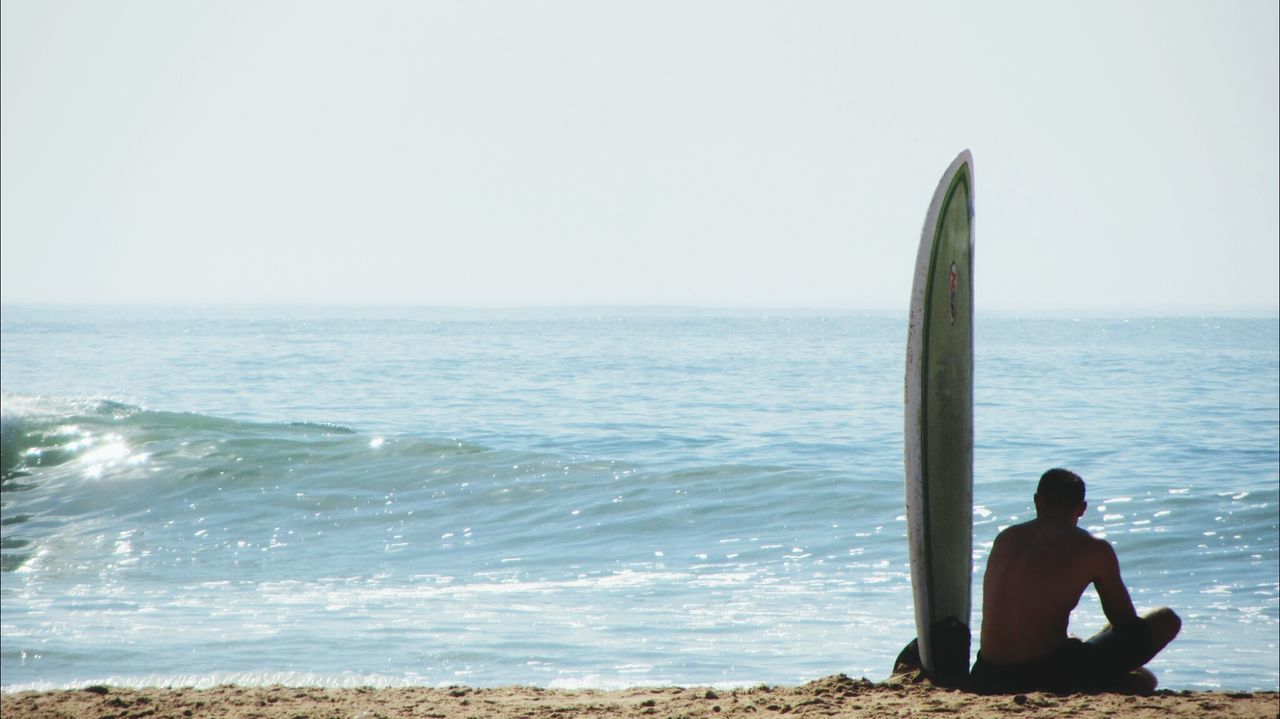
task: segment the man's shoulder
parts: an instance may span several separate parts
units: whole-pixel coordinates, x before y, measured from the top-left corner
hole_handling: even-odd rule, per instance
[[[1093,535],[1083,528],[1055,523],[1049,523],[1033,519],[1025,522],[1007,527],[1000,531],[995,538],[996,543],[1017,545],[1030,543],[1035,544],[1051,543],[1061,550],[1072,548],[1076,551],[1096,552],[1109,550],[1112,546],[1106,540]]]
[[[1079,527],[1073,527],[1071,533],[1081,547],[1095,555],[1115,554],[1111,544],[1104,538],[1096,536],[1084,529]]]
[[[997,538],[1009,536],[1014,536],[1032,531],[1037,523],[1035,519],[1026,521],[1005,527],[997,533]]]
[[[1064,552],[1072,554],[1084,563],[1091,572],[1114,565],[1117,560],[1117,555],[1111,543],[1102,537],[1095,536],[1083,528],[1073,527],[1069,534],[1072,540],[1067,543],[1069,547],[1063,547]]]
[[[1104,537],[1096,536],[1084,528],[1077,526],[1072,526],[1069,531],[1071,535],[1082,543],[1098,549],[1104,548],[1110,549],[1112,545]]]
[[[1095,536],[1082,529],[1078,530],[1083,534],[1084,540],[1095,554],[1104,558],[1114,558],[1116,555],[1113,545],[1104,538]]]

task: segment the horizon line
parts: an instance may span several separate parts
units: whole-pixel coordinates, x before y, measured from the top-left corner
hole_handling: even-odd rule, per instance
[[[0,299],[0,308],[46,308],[69,309],[114,308],[147,309],[396,309],[474,311],[556,311],[579,310],[745,312],[907,312],[907,305],[869,305],[802,303],[759,303],[599,302],[466,302],[451,303],[410,301],[354,300],[183,300],[161,301],[153,300],[65,301]],[[1229,304],[1215,305],[1139,305],[1017,306],[1000,304],[986,308],[977,305],[974,312],[1000,315],[1057,316],[1067,315],[1104,316],[1114,315],[1203,317],[1218,316],[1280,317],[1280,305]]]

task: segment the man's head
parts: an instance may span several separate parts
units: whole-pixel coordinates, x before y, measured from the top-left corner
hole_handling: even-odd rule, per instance
[[[1037,510],[1037,516],[1045,517],[1052,516],[1060,516],[1076,520],[1083,514],[1087,505],[1085,501],[1085,483],[1078,475],[1065,469],[1055,468],[1047,471],[1041,476],[1034,499]]]

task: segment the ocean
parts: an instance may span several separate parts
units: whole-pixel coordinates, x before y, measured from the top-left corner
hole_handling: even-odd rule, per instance
[[[14,307],[0,315],[3,453],[0,684],[4,691],[97,684],[206,686],[225,683],[357,686],[528,684],[549,687],[792,684],[836,673],[881,680],[914,631],[904,516],[902,422],[906,313],[658,308],[481,309],[320,307]],[[1166,688],[1278,689],[1280,617],[1280,347],[1277,317],[1018,316],[981,313],[976,324],[974,630],[978,626],[985,555],[998,528],[1030,518],[1035,480],[1047,467],[1067,466],[1086,478],[1090,505],[1081,525],[1113,542],[1138,610],[1168,604],[1184,617],[1183,634],[1151,664]],[[1087,636],[1105,622],[1091,590],[1072,616],[1072,631]]]

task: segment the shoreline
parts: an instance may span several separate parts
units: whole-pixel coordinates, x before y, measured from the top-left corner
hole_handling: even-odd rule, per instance
[[[936,687],[911,675],[898,675],[881,683],[835,675],[794,687],[762,685],[747,689],[719,690],[702,687],[661,687],[614,690],[562,690],[523,686],[476,688],[467,687],[341,688],[224,685],[211,688],[122,688],[97,685],[81,689],[0,693],[0,714],[9,719],[184,717],[282,719],[303,717],[468,719],[472,717],[582,719],[590,717],[679,717],[694,718],[794,716],[863,719],[930,714],[964,718],[999,716],[1070,716],[1082,719],[1120,715],[1156,719],[1203,717],[1280,717],[1280,696],[1277,692],[1161,690],[1148,694],[1056,694],[1037,692],[1013,695],[985,695]]]

